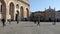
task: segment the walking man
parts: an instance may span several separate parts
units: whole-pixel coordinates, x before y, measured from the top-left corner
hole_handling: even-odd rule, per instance
[[[2,17],[2,22],[4,28],[5,25],[5,21],[4,17]]]
[[[41,17],[37,16],[37,20],[38,24],[36,25],[40,25],[40,18]]]
[[[18,19],[19,15],[19,12],[17,10],[16,19],[18,25],[19,21],[19,17]]]

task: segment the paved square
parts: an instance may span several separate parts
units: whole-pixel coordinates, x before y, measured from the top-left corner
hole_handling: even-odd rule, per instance
[[[52,21],[51,23],[47,22],[41,22],[40,26],[37,26],[37,24],[35,24],[32,22],[21,22],[18,24],[15,22],[11,22],[11,24],[8,23],[7,22],[5,27],[2,27],[2,23],[0,21],[0,34],[60,34],[60,23],[56,23],[56,25],[52,25]]]

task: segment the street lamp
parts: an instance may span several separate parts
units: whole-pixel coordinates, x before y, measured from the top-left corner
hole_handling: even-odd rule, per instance
[[[55,18],[56,17],[55,14],[56,16],[55,11],[55,7],[54,10],[54,21],[53,25],[56,25],[56,21]]]

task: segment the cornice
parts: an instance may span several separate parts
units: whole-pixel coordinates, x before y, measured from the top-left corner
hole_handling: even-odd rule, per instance
[[[28,5],[29,7],[30,5],[30,4],[22,0],[18,0],[21,2]]]

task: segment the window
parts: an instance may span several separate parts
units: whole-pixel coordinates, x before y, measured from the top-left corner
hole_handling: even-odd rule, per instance
[[[0,5],[0,12],[2,12],[2,5]]]
[[[19,5],[17,3],[16,8],[19,8]]]

